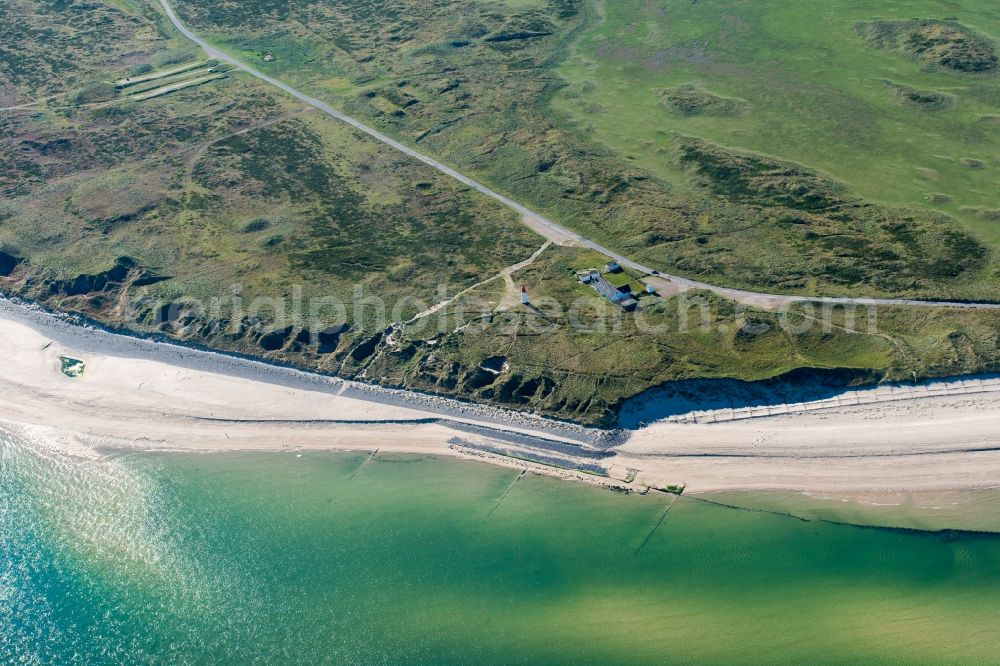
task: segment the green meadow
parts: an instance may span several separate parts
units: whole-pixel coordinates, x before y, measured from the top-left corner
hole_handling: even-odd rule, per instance
[[[848,4],[561,0],[527,3],[409,1],[359,5],[331,0],[293,4],[276,11],[241,11],[196,0],[180,0],[179,15],[212,40],[266,71],[289,81],[610,247],[662,269],[716,283],[772,292],[997,300],[998,207],[992,192],[998,182],[996,26],[989,7],[896,3],[888,11]]]
[[[576,40],[571,55],[557,70],[569,83],[552,105],[607,146],[672,182],[685,183],[689,176],[664,157],[665,136],[675,133],[699,137],[733,148],[759,152],[812,167],[846,184],[851,194],[888,205],[938,210],[960,219],[975,235],[994,248],[1000,245],[1000,197],[1000,82],[994,73],[976,74],[930,66],[905,54],[870,46],[856,33],[855,24],[876,19],[953,18],[987,36],[1000,37],[1000,11],[995,4],[976,0],[945,2],[913,0],[880,4],[850,0],[754,1],[618,0],[594,3],[593,25]],[[743,101],[739,110],[729,113],[706,108],[685,114],[664,101],[664,92],[685,86],[720,97]],[[901,100],[891,84],[940,93],[950,98],[941,108]]]

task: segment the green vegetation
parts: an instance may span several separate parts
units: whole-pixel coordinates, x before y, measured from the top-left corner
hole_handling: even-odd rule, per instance
[[[75,91],[69,96],[72,103],[78,106],[111,100],[116,96],[116,87],[108,82],[97,82],[88,84]]]
[[[665,299],[639,293],[640,311],[629,315],[574,279],[575,270],[604,265],[604,256],[554,246],[508,280],[499,271],[530,256],[542,243],[500,205],[237,72],[222,72],[174,32],[149,0],[50,3],[15,0],[0,22],[4,36],[24,40],[15,58],[4,60],[0,94],[8,105],[35,104],[0,118],[6,140],[0,155],[0,272],[3,289],[106,322],[352,377],[606,425],[622,401],[666,381],[695,378],[765,379],[801,368],[843,370],[850,381],[926,377],[998,368],[1000,313],[885,308],[854,323],[840,310],[829,328],[793,326],[817,315],[802,309],[789,315],[749,310],[707,294]],[[592,237],[648,264],[716,282],[780,292],[1000,299],[996,183],[1000,145],[990,127],[1000,102],[994,78],[925,65],[904,52],[871,48],[853,29],[869,10],[840,6],[833,20],[808,3],[766,8],[745,4],[573,0],[362,3],[328,0],[286,5],[181,1],[176,9],[194,27],[247,60]],[[494,275],[433,317],[400,323]],[[308,313],[310,298],[369,304],[341,314],[334,302]],[[642,292],[644,275],[608,275],[613,284]],[[970,8],[967,22],[994,33],[989,18]],[[75,57],[48,60],[49,43],[63,44]],[[532,307],[519,307],[518,284],[529,284]],[[65,29],[50,43],[45,27],[57,23]]]
[[[129,50],[149,48],[157,37],[154,25],[139,15],[122,11],[112,4],[100,2],[89,3],[70,0],[7,0],[0,16],[0,101],[15,100],[23,102],[58,93],[65,93],[100,80],[101,63],[118,61],[126,68],[138,63],[129,62]]]
[[[158,331],[156,303],[231,297],[236,286],[248,304],[258,297],[289,297],[299,288],[303,304],[316,295],[351,302],[354,288],[383,300],[391,316],[410,317],[422,302],[438,298],[438,289],[457,290],[528,256],[541,243],[504,208],[322,115],[306,113],[283,97],[241,75],[153,98],[163,81],[185,80],[206,63],[184,54],[182,40],[119,40],[119,27],[133,24],[137,33],[157,35],[160,25],[102,3],[94,11],[107,20],[84,23],[75,43],[85,52],[101,54],[66,64],[66,81],[91,80],[95,88],[109,89],[139,62],[167,65],[120,85],[127,92],[153,85],[153,92],[83,104],[65,104],[79,96],[74,87],[41,102],[35,111],[3,116],[6,137],[0,163],[3,225],[0,230],[7,290],[36,298],[53,307],[78,311],[111,324]],[[267,329],[279,315],[270,307],[248,323],[212,321],[168,333],[250,353],[272,351]],[[29,2],[16,3],[3,22],[30,25],[47,17]],[[26,76],[7,78],[5,92],[14,102],[25,102],[35,91]],[[368,338],[377,319],[373,312],[360,314],[343,341]],[[27,43],[23,50],[39,61],[46,59],[44,43]]]
[[[860,22],[855,26],[858,33],[870,46],[897,51],[926,64],[969,73],[986,73],[996,71],[998,62],[993,43],[987,38],[970,28],[953,21],[929,19],[912,19],[908,20],[880,20],[868,22]]]
[[[727,117],[738,116],[747,112],[747,104],[744,100],[725,98],[699,89],[693,85],[683,85],[675,88],[664,90],[662,94],[663,103],[670,109],[681,116],[704,116]]]
[[[70,378],[78,378],[83,375],[86,367],[84,362],[80,360],[65,356],[59,356],[61,373]]]
[[[694,137],[731,150],[756,153],[803,165],[844,184],[847,196],[892,209],[911,209],[918,220],[932,210],[956,219],[989,250],[990,258],[981,268],[941,282],[930,290],[965,298],[995,298],[1000,229],[963,207],[996,208],[996,185],[1000,174],[990,160],[1000,152],[1000,136],[984,126],[1000,107],[1000,82],[990,72],[1000,21],[989,7],[975,0],[962,0],[943,9],[940,3],[924,0],[897,7],[838,0],[833,2],[749,3],[623,0],[588,4],[596,8],[589,29],[575,34],[570,56],[556,68],[567,84],[553,97],[552,106],[567,116],[568,126],[588,131],[632,167],[640,166],[673,185],[675,192],[700,189],[673,156],[672,136]],[[796,254],[770,252],[768,241],[785,232],[742,210],[743,224],[725,225],[724,218],[737,214],[737,208],[716,208],[702,224],[708,231],[721,226],[730,242],[700,257],[686,239],[672,244],[673,264],[688,274],[715,276],[743,285],[771,286],[770,275]],[[746,100],[747,112],[735,117],[678,114],[663,104],[662,91],[694,84],[720,98]],[[867,258],[865,267],[848,278],[846,290],[825,281],[826,262],[805,266],[799,289],[829,293],[856,293],[875,283],[896,259]],[[944,11],[960,20],[909,20],[913,16],[933,17]],[[910,292],[906,285],[880,283],[879,291]],[[970,157],[983,161],[982,170],[967,169],[960,160]],[[731,269],[757,264],[757,269],[734,275]],[[677,224],[678,236],[692,233]],[[929,191],[948,196],[928,199]],[[933,189],[924,174],[934,174]],[[792,237],[802,228],[788,227]]]
[[[142,63],[137,65],[134,65],[128,69],[128,77],[136,77],[152,72],[154,68],[151,64],[147,63]]]
[[[531,284],[531,297],[537,308],[502,309],[500,296],[489,286],[481,293],[473,293],[448,308],[446,324],[429,331],[416,324],[378,342],[361,359],[348,359],[347,368],[361,367],[366,375],[383,377],[389,384],[493,402],[592,423],[610,424],[621,400],[658,385],[676,379],[735,377],[758,381],[803,367],[857,370],[843,375],[851,381],[900,380],[1000,368],[996,331],[1000,328],[1000,313],[906,308],[831,309],[825,329],[817,320],[823,313],[795,307],[788,315],[743,308],[709,294],[691,293],[679,298],[640,297],[641,311],[627,315],[574,278],[575,271],[594,265],[602,258],[590,252],[551,247],[533,265],[514,275],[514,284]]]
[[[946,93],[918,89],[886,79],[883,82],[898,104],[905,107],[909,107],[926,111],[936,111],[951,108],[956,105],[955,97]]]
[[[905,56],[871,48],[854,27],[873,17],[843,1],[834,7],[809,2],[777,7],[713,2],[568,0],[556,3],[450,3],[415,0],[385,6],[324,0],[275,12],[249,12],[216,3],[182,0],[177,10],[197,30],[268,71],[463,169],[476,177],[605,244],[662,269],[743,288],[840,295],[899,295],[937,298],[1000,299],[996,252],[1000,231],[965,208],[990,208],[995,168],[969,169],[960,160],[1000,154],[1000,144],[977,120],[996,108],[1000,93],[991,77],[973,77],[945,66],[930,71]],[[843,199],[857,203],[825,218],[818,229],[787,223],[787,211],[732,197],[707,185],[682,164],[681,147],[696,138],[736,153],[759,152],[762,160],[799,164],[844,185]],[[893,27],[904,45],[915,43],[903,33],[924,34],[933,44],[920,52],[954,62],[958,52],[986,54],[987,38],[957,23],[931,20]],[[943,235],[959,246],[893,277],[912,255],[860,237],[874,218],[904,227],[910,249],[936,247]],[[802,183],[775,172],[771,189],[793,190]],[[988,32],[993,20],[971,5],[966,12]],[[933,196],[919,174],[931,172],[939,179]]]
[[[980,274],[987,260],[987,249],[953,220],[943,215],[912,210],[892,209],[864,203],[846,195],[844,185],[800,166],[751,153],[739,153],[694,139],[678,140],[679,165],[706,187],[732,200],[759,207],[766,215],[756,232],[772,235],[771,249],[763,261],[731,263],[719,267],[730,275],[769,270],[768,281],[786,289],[798,285],[805,286],[807,278],[820,279],[829,284],[855,285],[861,283],[885,292],[938,292],[957,279]],[[706,234],[702,237],[700,262],[731,262],[730,256],[718,250],[733,242],[729,237],[717,238]],[[777,257],[786,257],[782,264],[777,266]]]

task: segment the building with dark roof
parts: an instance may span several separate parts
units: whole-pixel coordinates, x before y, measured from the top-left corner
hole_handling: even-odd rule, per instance
[[[619,305],[629,311],[633,310],[638,306],[638,302],[633,293],[629,283],[617,287],[604,278],[598,270],[594,268],[576,271],[576,278],[583,284],[588,284],[598,293],[612,303]],[[614,266],[616,270],[622,270],[616,262],[609,262],[607,267]]]
[[[602,277],[598,277],[590,282],[591,286],[600,294],[613,303],[617,303],[629,297],[629,295],[621,291]]]

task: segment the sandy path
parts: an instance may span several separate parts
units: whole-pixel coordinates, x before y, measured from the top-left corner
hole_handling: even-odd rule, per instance
[[[433,315],[464,296],[487,284],[502,278],[508,286],[508,292],[501,303],[500,308],[511,306],[509,296],[510,288],[513,284],[512,274],[534,263],[541,254],[551,245],[551,241],[547,240],[527,258],[503,269],[498,273],[478,282],[435,304],[408,320],[403,324],[411,324],[423,318]],[[519,291],[514,298],[514,303],[519,303]]]

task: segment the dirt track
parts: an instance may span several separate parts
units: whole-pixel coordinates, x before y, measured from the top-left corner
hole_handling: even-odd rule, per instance
[[[587,247],[615,260],[622,266],[642,273],[655,275],[654,284],[663,294],[690,289],[708,290],[735,301],[767,309],[778,309],[796,303],[822,303],[842,305],[865,305],[963,308],[968,309],[1000,309],[1000,303],[988,303],[840,297],[814,297],[754,292],[723,287],[664,273],[634,261],[580,235],[474,180],[435,159],[397,141],[358,120],[335,109],[328,104],[304,94],[287,84],[264,73],[210,44],[184,25],[166,0],[159,1],[169,19],[179,32],[202,48],[209,57],[229,64],[273,86],[393,148],[421,162],[518,212],[529,227],[554,243]]]

